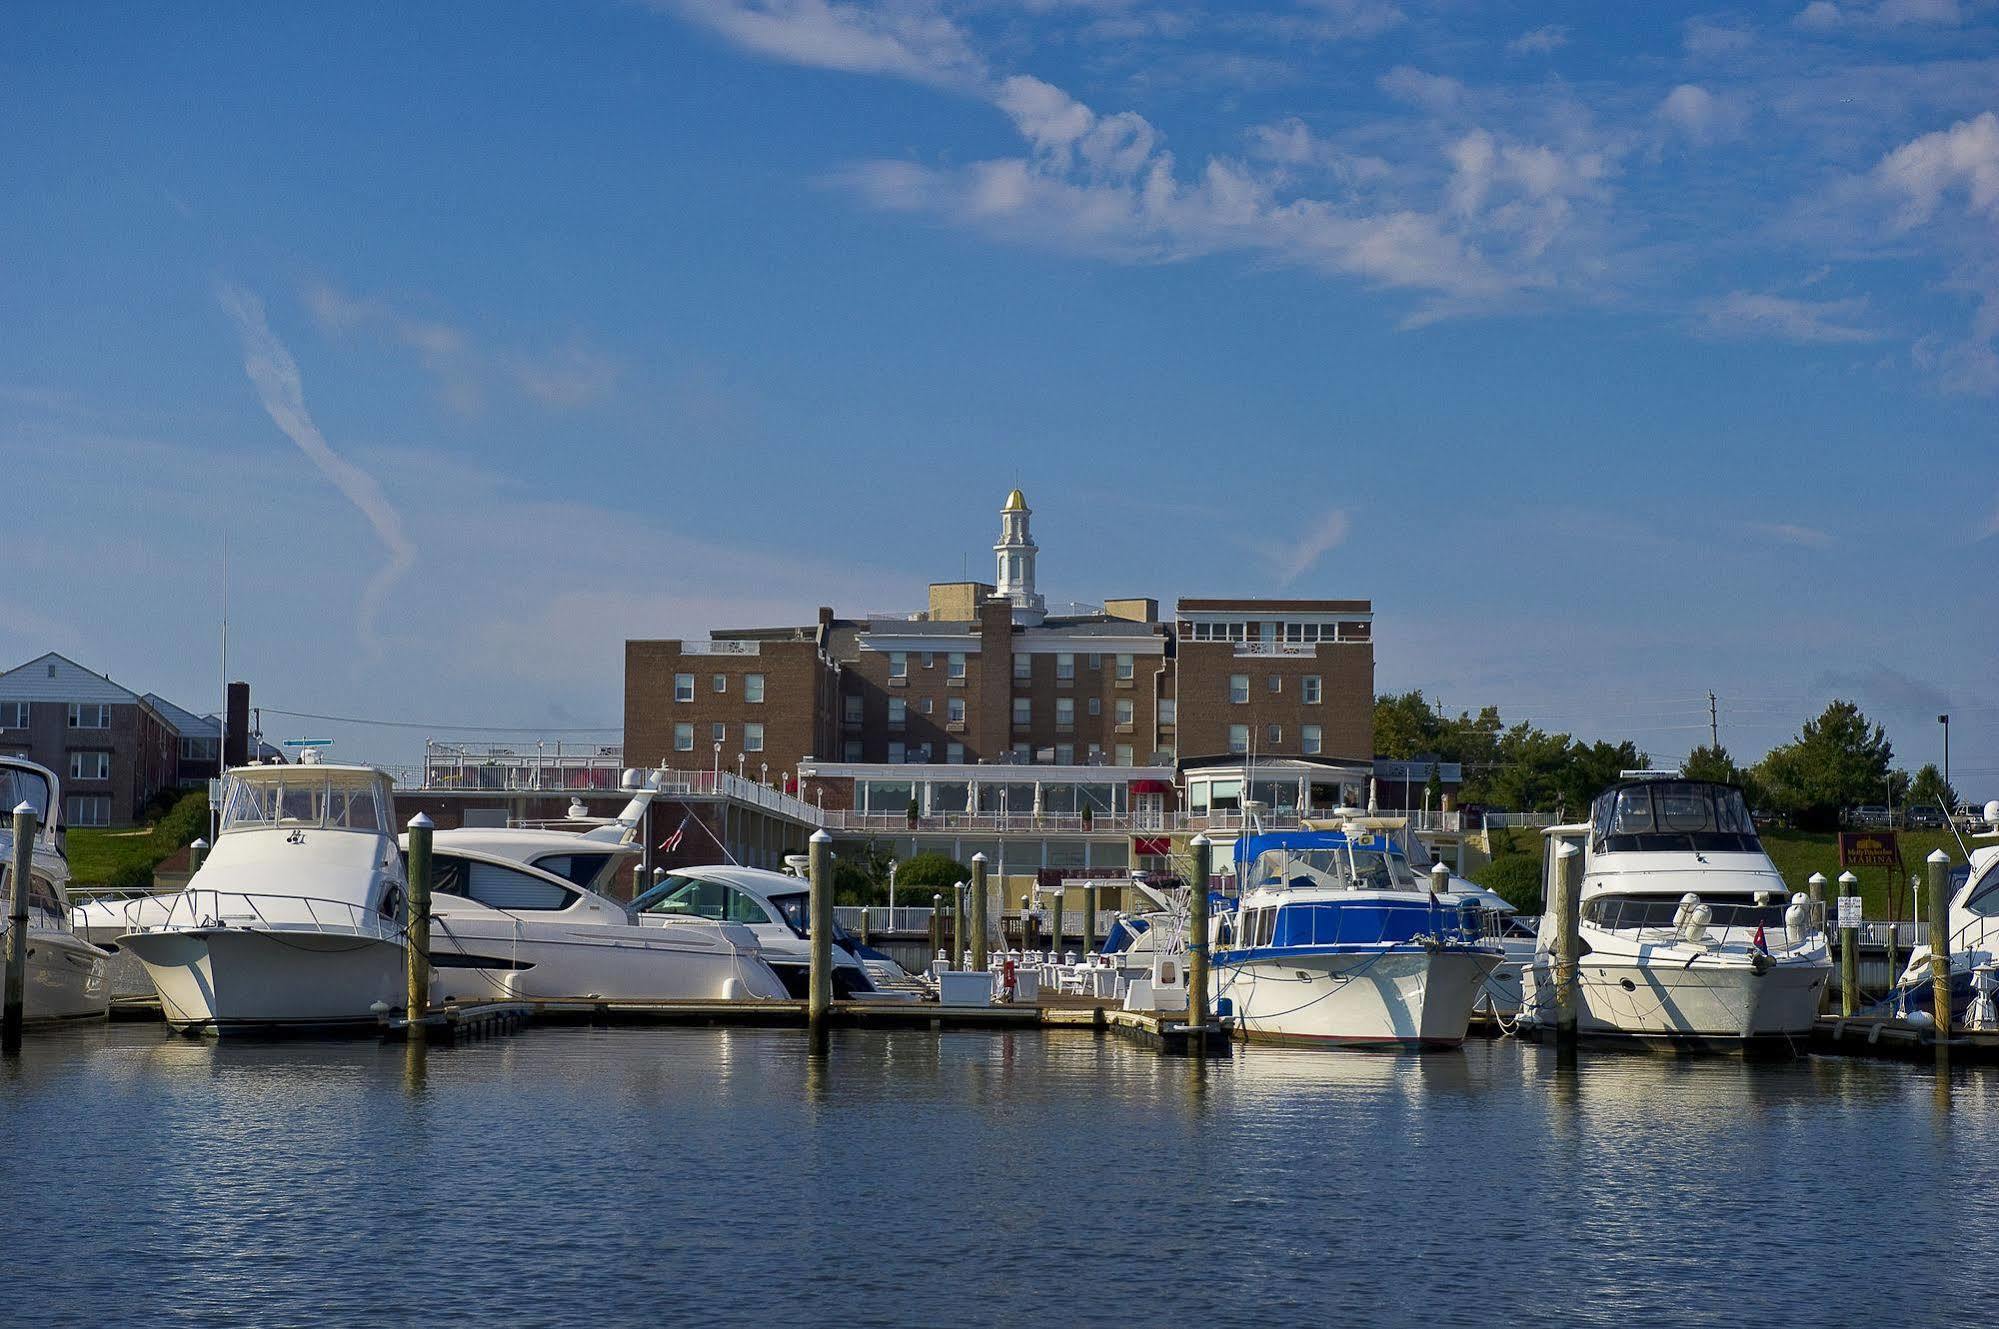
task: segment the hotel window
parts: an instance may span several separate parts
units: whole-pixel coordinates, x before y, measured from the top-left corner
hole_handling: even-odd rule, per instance
[[[849,694],[844,697],[844,714],[845,722],[849,724],[859,724],[863,722],[864,714],[864,698],[857,694]]]
[[[930,698],[924,698],[919,701],[919,709],[923,714],[928,715],[934,713],[934,700]]]
[[[1032,721],[1032,704],[1030,698],[1021,697],[1012,699],[1012,723],[1016,726],[1029,726]]]
[[[1257,626],[1258,639],[1263,642],[1276,642],[1279,637],[1279,630],[1280,624],[1276,621],[1258,621]]]
[[[950,723],[961,724],[966,721],[966,703],[964,698],[960,697],[947,698],[947,719]]]
[[[1075,749],[1073,744],[1057,744],[1055,748],[1055,764],[1066,766],[1074,764]]]
[[[887,759],[890,764],[901,764],[905,762],[905,744],[900,741],[890,741],[887,746]]]
[[[1075,674],[1075,656],[1071,653],[1058,653],[1056,659],[1056,677],[1058,682],[1073,681]]]
[[[889,677],[893,679],[899,678],[906,679],[908,671],[908,660],[907,653],[902,651],[891,651],[889,655]]]
[[[757,673],[744,675],[744,697],[746,702],[754,704],[761,704],[764,700],[764,675]]]
[[[1322,695],[1322,680],[1320,676],[1304,676],[1301,680],[1301,694],[1304,704],[1315,705],[1320,704]]]
[[[711,743],[722,743],[726,741],[726,725],[721,722],[711,724]]]
[[[1158,722],[1161,727],[1174,725],[1177,707],[1175,699],[1161,699],[1158,705],[1159,718]]]
[[[1303,725],[1301,729],[1301,750],[1306,755],[1317,755],[1321,753],[1322,747],[1321,727],[1317,725]]]
[[[102,751],[75,751],[70,753],[69,775],[72,780],[101,781],[110,779],[110,753]]]
[[[72,729],[108,729],[110,725],[110,706],[102,703],[69,703],[67,726]]]
[[[722,674],[714,674],[712,678],[712,691],[717,694],[725,694],[727,690],[727,676]]]
[[[966,676],[966,655],[962,652],[951,652],[947,657],[947,678],[963,680]]]
[[[1014,680],[1019,682],[1030,681],[1032,677],[1032,657],[1023,653],[1017,653],[1012,658],[1012,676]]]
[[[843,747],[843,760],[848,763],[859,763],[863,761],[863,745],[861,740],[844,740]]]
[[[1282,675],[1272,674],[1267,677],[1267,683],[1268,689],[1271,694],[1279,694],[1282,690]]]
[[[899,697],[889,698],[888,707],[888,724],[891,729],[901,729],[905,727],[907,707],[905,700]]]
[[[677,674],[675,678],[674,691],[674,701],[679,702],[690,702],[694,700],[695,683],[693,674]]]
[[[72,827],[109,825],[110,798],[104,795],[71,795],[65,799],[65,822]]]
[[[1248,750],[1249,738],[1249,727],[1244,724],[1234,724],[1229,726],[1229,751],[1233,754],[1246,754]]]
[[[1135,705],[1133,700],[1129,698],[1119,698],[1116,703],[1115,716],[1115,723],[1120,726],[1128,726],[1134,722],[1135,712]]]
[[[1294,622],[1284,624],[1284,640],[1290,643],[1301,643],[1304,639],[1304,625]]]
[[[1229,699],[1232,704],[1247,704],[1249,700],[1249,676],[1245,674],[1230,675],[1229,684]]]
[[[674,725],[674,750],[681,752],[691,752],[694,747],[694,726],[690,723],[679,723]]]
[[[1132,680],[1135,672],[1135,659],[1132,654],[1121,653],[1116,656],[1116,678],[1120,680]]]
[[[947,764],[958,765],[964,763],[965,749],[962,743],[953,742],[947,745]]]
[[[1090,697],[1087,702],[1087,713],[1091,716],[1095,717],[1101,715],[1102,705],[1102,699],[1098,697]]]
[[[29,727],[30,702],[0,702],[0,729],[25,729]]]
[[[1134,750],[1131,744],[1118,744],[1115,749],[1115,764],[1122,767],[1131,767],[1134,763]]]
[[[1100,671],[1102,666],[1102,654],[1093,652],[1088,655],[1088,668],[1092,671]]]
[[[1282,743],[1282,728],[1280,724],[1272,723],[1266,726],[1266,742],[1269,747],[1274,749]]]
[[[751,722],[744,725],[743,734],[743,750],[747,752],[760,752],[764,750],[764,727],[762,723]]]
[[[1056,723],[1058,730],[1073,730],[1075,717],[1074,708],[1074,699],[1066,697],[1056,699]]]
[[[934,652],[928,651],[921,652],[922,668],[929,669],[934,666]]]

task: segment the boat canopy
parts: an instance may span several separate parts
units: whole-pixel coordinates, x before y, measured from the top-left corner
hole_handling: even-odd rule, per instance
[[[25,800],[35,811],[38,826],[45,826],[48,821],[52,799],[50,774],[37,764],[9,762],[0,765],[0,815],[10,814],[12,809]]]
[[[1237,877],[1245,894],[1258,888],[1407,890],[1420,889],[1401,846],[1384,830],[1362,834],[1344,831],[1307,830],[1256,834],[1240,838],[1236,847]]]
[[[1598,796],[1592,806],[1590,826],[1597,853],[1682,851],[1761,852],[1760,842],[1741,790],[1731,785],[1705,781],[1654,778],[1621,782]]]
[[[241,768],[230,773],[224,795],[220,834],[256,829],[332,829],[387,833],[392,825],[392,804],[388,776],[372,768],[317,765],[284,765]]]

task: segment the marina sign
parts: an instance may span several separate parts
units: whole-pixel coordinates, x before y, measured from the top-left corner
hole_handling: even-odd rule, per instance
[[[1861,867],[1896,868],[1901,862],[1896,833],[1892,831],[1840,832],[1838,846],[1841,869]]]

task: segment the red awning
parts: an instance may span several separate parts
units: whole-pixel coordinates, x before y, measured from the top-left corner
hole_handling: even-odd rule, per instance
[[[1138,856],[1155,856],[1162,857],[1171,855],[1171,837],[1133,837],[1133,853]]]
[[[1152,779],[1143,779],[1130,782],[1128,792],[1139,794],[1162,794],[1171,792],[1172,786],[1170,782]]]

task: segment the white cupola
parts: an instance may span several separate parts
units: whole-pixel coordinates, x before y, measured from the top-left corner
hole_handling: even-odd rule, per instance
[[[997,559],[996,594],[1013,602],[1013,622],[1025,625],[1038,625],[1045,615],[1045,601],[1035,590],[1037,548],[1031,536],[1029,524],[1031,512],[1020,489],[1010,491],[1002,511],[1002,535],[994,547]]]

